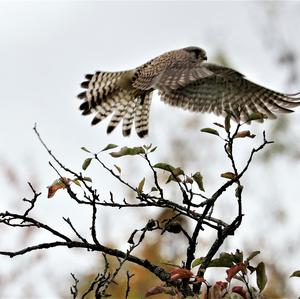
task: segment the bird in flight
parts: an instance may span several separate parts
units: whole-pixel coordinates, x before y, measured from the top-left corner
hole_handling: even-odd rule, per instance
[[[198,47],[188,47],[170,51],[159,56],[134,69],[117,72],[105,72],[99,71],[94,74],[86,74],[86,80],[81,85],[85,90],[77,96],[84,101],[80,106],[83,115],[94,114],[92,125],[96,124],[113,113],[106,132],[111,133],[123,119],[122,132],[124,136],[129,136],[134,122],[137,135],[142,138],[148,134],[149,115],[152,95],[154,91],[158,90],[161,100],[170,105],[196,112],[208,112],[226,116],[229,112],[237,122],[246,121],[253,112],[258,112],[263,114],[265,118],[275,119],[277,113],[288,113],[293,112],[292,108],[300,105],[300,93],[292,94],[284,94],[266,88],[248,80],[240,73],[230,68],[215,64],[205,62],[207,58],[205,51]]]

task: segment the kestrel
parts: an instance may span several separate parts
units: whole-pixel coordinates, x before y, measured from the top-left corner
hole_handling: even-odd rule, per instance
[[[148,133],[149,114],[152,95],[154,90],[158,90],[162,101],[170,105],[196,112],[211,112],[217,115],[226,115],[230,113],[236,121],[246,121],[251,113],[260,112],[267,118],[276,118],[276,112],[287,113],[293,112],[292,108],[300,105],[300,93],[292,94],[285,94],[274,91],[247,80],[242,74],[230,68],[206,62],[207,58],[206,53],[203,49],[196,47],[187,47],[165,53],[134,69],[118,72],[105,72],[99,71],[94,74],[85,75],[87,80],[80,85],[86,90],[77,96],[84,101],[80,106],[83,115],[95,113],[92,125],[97,124],[111,114],[113,114],[107,129],[107,133],[111,133],[123,118],[123,136],[129,136],[134,122],[136,131],[139,137],[145,137]]]

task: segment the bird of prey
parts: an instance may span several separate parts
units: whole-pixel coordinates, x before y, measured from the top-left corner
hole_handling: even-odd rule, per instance
[[[170,51],[159,56],[134,69],[117,72],[105,72],[99,71],[94,74],[85,75],[87,80],[80,85],[86,90],[77,96],[84,101],[80,106],[83,115],[95,114],[91,124],[97,124],[111,114],[113,114],[107,129],[107,133],[111,133],[123,119],[123,126],[122,131],[124,136],[129,136],[134,122],[136,131],[139,137],[147,136],[151,100],[153,92],[157,89],[162,100],[170,105],[196,112],[211,112],[217,115],[226,115],[230,113],[237,122],[246,121],[251,113],[256,112],[262,113],[265,118],[275,118],[277,112],[288,113],[293,112],[292,108],[300,105],[300,93],[292,94],[285,94],[274,91],[247,80],[242,74],[230,68],[215,64],[205,62],[207,58],[205,51],[198,47],[188,47]]]

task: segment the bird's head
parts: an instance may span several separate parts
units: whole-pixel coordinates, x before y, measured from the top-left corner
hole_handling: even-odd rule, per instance
[[[184,48],[184,50],[191,54],[192,55],[194,56],[192,57],[198,61],[200,60],[201,61],[205,61],[207,60],[207,56],[205,50],[202,49],[202,48],[191,46],[193,47],[188,47]]]

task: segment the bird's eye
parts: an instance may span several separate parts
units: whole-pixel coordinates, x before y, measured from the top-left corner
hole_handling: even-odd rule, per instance
[[[196,59],[198,59],[201,54],[201,50],[197,49],[194,49],[196,50],[193,50],[193,52],[195,56]]]
[[[197,60],[201,59],[202,60],[206,60],[207,58],[206,53],[203,49],[195,47],[190,47],[186,49],[188,50],[187,51],[193,54],[194,58]]]

